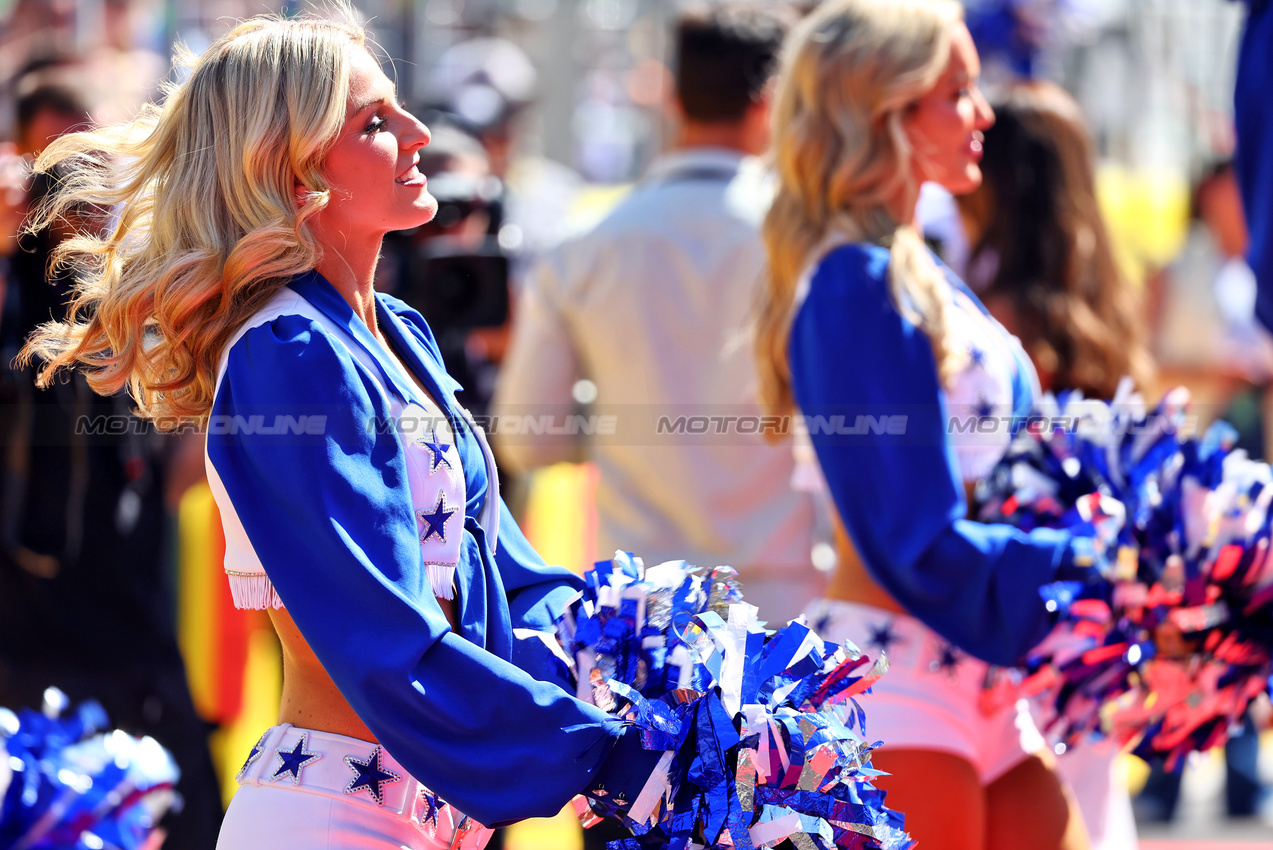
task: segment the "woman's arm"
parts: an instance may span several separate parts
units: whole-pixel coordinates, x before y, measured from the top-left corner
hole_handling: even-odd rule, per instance
[[[401,444],[391,430],[373,427],[389,418],[382,396],[343,348],[334,344],[316,324],[300,316],[285,316],[249,331],[233,348],[213,413],[215,422],[256,415],[269,424],[278,416],[326,416],[320,434],[261,433],[259,429],[209,428],[208,454],[255,552],[301,632],[360,718],[411,774],[456,807],[488,825],[556,813],[571,797],[600,780],[634,798],[655,763],[630,742],[617,721],[481,647],[481,624],[464,637],[452,632],[432,594],[419,548]],[[464,533],[461,570],[482,569],[478,538],[455,523],[447,533]],[[606,758],[621,740],[630,758]]]
[[[948,430],[951,426],[928,338],[894,309],[888,294],[886,249],[853,245],[839,249],[822,260],[795,321],[789,349],[794,389],[837,509],[872,576],[911,613],[961,648],[991,663],[1014,664],[1044,635],[1051,621],[1037,590],[1046,582],[1083,575],[1075,569],[1068,534],[1045,530],[1025,534],[1005,525],[985,525],[967,520],[964,491]]]
[[[1266,0],[1247,0],[1248,17],[1240,48],[1235,86],[1235,127],[1237,138],[1235,162],[1250,235],[1248,261],[1257,279],[1258,291],[1256,317],[1273,333],[1273,201],[1269,198],[1273,185],[1273,108],[1270,104],[1267,88],[1273,69],[1273,6]]]

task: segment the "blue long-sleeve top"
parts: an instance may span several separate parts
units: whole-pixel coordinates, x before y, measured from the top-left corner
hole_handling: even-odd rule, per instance
[[[514,629],[545,630],[582,582],[566,569],[544,565],[505,510],[493,545],[482,520],[486,500],[495,493],[479,438],[453,398],[458,385],[448,377],[432,335],[421,316],[398,300],[377,295],[378,324],[408,369],[422,382],[450,423],[464,475],[464,513],[443,522],[446,537],[462,533],[455,572],[457,628],[451,629],[431,588],[410,495],[403,443],[388,422],[391,394],[422,402],[419,391],[330,284],[315,272],[289,282],[294,305],[243,332],[227,353],[209,424],[207,459],[228,534],[247,535],[240,562],[259,562],[281,601],[338,688],[383,746],[417,779],[451,805],[489,826],[555,813],[576,794],[600,786],[634,800],[659,754],[646,754],[616,719],[566,693],[563,682],[537,681],[523,667],[541,672],[534,641],[515,639]],[[289,416],[282,433],[267,433],[278,416]],[[266,428],[243,428],[255,414]],[[235,563],[225,565],[234,581]]]
[[[1049,581],[1082,576],[1086,571],[1076,569],[1069,534],[1041,529],[1027,534],[1006,525],[983,524],[968,520],[964,486],[951,434],[958,432],[946,389],[940,384],[928,335],[897,311],[889,296],[889,250],[872,244],[847,244],[828,252],[813,270],[806,295],[795,316],[788,347],[794,395],[805,420],[834,504],[869,572],[905,609],[945,638],[988,663],[1015,664],[1046,634],[1051,622],[1038,589]],[[1029,410],[1031,382],[1020,379],[1029,361],[1015,371],[1009,408],[978,410],[974,415],[1008,417]],[[947,272],[953,293],[984,318],[984,332],[1006,335],[963,284]],[[836,416],[843,416],[847,429],[865,433],[836,433]]]
[[[1248,262],[1257,279],[1256,316],[1267,329],[1273,332],[1273,103],[1269,98],[1268,86],[1273,77],[1273,5],[1266,0],[1247,0],[1249,13],[1240,48],[1235,85],[1235,124],[1236,138],[1235,167],[1249,229]]]

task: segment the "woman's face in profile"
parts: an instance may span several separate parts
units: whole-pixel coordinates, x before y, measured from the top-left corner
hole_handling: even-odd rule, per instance
[[[994,123],[993,111],[978,87],[980,61],[968,29],[962,21],[952,25],[951,54],[947,67],[935,87],[909,108],[903,118],[903,125],[912,146],[912,166],[918,182],[935,181],[955,195],[973,191],[981,183],[982,132]]]
[[[412,228],[430,220],[437,211],[437,201],[427,192],[427,181],[418,169],[419,150],[429,143],[429,131],[422,123],[398,104],[395,88],[373,57],[361,47],[350,50],[350,95],[345,121],[323,165],[323,173],[331,188],[331,202],[312,219],[318,239],[327,242],[365,238],[378,239],[388,232]]]

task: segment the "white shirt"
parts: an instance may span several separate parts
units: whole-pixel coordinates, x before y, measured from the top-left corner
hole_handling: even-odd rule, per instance
[[[644,180],[595,229],[569,240],[544,256],[532,272],[518,309],[511,347],[502,370],[493,408],[498,420],[511,415],[550,412],[559,418],[573,413],[572,386],[583,377],[596,384],[596,400],[590,412],[614,416],[615,435],[587,437],[587,454],[600,470],[598,553],[629,550],[653,563],[680,557],[703,566],[730,564],[747,576],[809,568],[815,521],[813,498],[788,487],[794,464],[789,444],[770,445],[752,429],[761,414],[751,332],[766,259],[758,230],[772,194],[758,162],[719,148],[677,150],[655,161]],[[504,463],[528,469],[573,457],[577,440],[525,434],[499,420],[491,431]],[[711,417],[706,434],[667,433],[680,417]]]

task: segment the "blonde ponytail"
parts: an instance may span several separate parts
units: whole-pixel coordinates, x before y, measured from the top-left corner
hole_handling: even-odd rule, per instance
[[[965,364],[965,353],[951,349],[947,341],[948,313],[950,298],[949,285],[917,230],[912,224],[899,226],[894,232],[890,246],[890,292],[895,306],[906,319],[923,330],[930,341],[941,384],[946,387]]]

